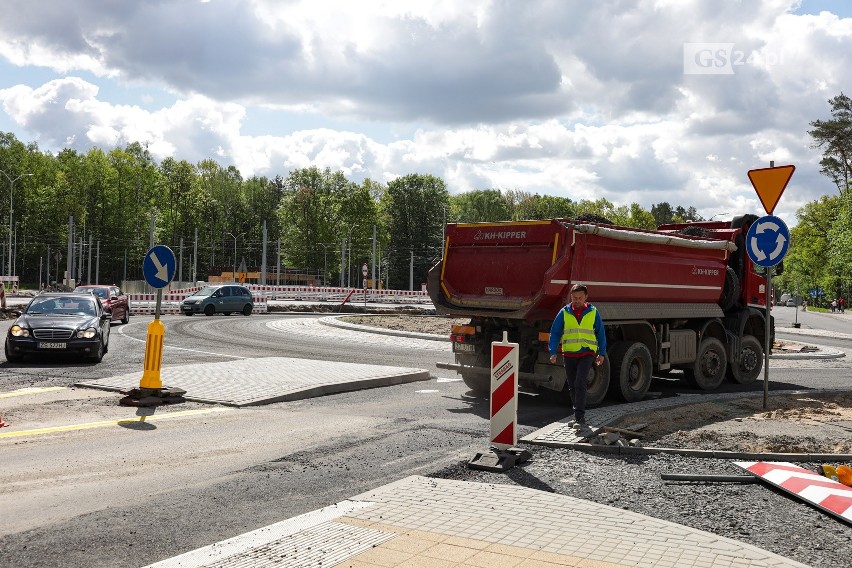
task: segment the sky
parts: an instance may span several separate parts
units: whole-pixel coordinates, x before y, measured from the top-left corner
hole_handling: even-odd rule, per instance
[[[244,177],[287,175],[291,170],[312,166],[342,171],[355,183],[367,178],[386,183],[411,172],[441,176],[452,194],[481,189],[513,189],[580,200],[605,198],[617,205],[667,203],[696,207],[703,218],[727,218],[744,213],[766,214],[746,174],[752,169],[791,164],[797,168],[774,213],[793,226],[797,208],[837,189],[819,170],[820,153],[806,133],[812,120],[830,118],[829,98],[852,92],[852,3],[847,0],[617,0],[593,2],[581,0],[358,0],[138,0],[132,3],[103,0],[5,0],[0,27],[0,129],[45,151],[106,149],[141,141],[158,161],[169,156],[194,163],[207,158],[238,168]]]

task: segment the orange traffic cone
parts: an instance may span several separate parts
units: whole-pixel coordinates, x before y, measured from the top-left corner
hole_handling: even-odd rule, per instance
[[[6,423],[5,423],[2,417],[2,415],[0,415],[0,428],[10,426]]]

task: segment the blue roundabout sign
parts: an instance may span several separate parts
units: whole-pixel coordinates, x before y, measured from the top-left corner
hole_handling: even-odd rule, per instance
[[[756,265],[763,267],[771,267],[780,263],[788,252],[790,241],[790,233],[785,223],[779,217],[768,215],[756,220],[751,226],[746,236],[745,245],[749,256]]]

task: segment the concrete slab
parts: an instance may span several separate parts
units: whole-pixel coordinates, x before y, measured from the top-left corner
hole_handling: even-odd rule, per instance
[[[422,369],[276,357],[169,367],[161,369],[161,379],[164,386],[186,389],[185,399],[192,401],[239,407],[302,399],[342,392],[429,380],[429,371]],[[105,378],[77,382],[75,386],[114,391],[128,390],[139,386],[141,371]]]

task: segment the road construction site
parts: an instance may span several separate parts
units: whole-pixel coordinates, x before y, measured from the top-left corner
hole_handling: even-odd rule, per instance
[[[532,459],[502,474],[470,470],[466,462],[487,445],[487,401],[471,395],[457,378],[433,365],[450,354],[450,344],[430,326],[448,326],[444,318],[395,316],[395,330],[358,329],[334,316],[293,316],[277,313],[246,318],[165,318],[172,343],[165,351],[167,379],[232,361],[249,360],[226,380],[239,385],[245,369],[260,369],[265,358],[299,357],[305,369],[345,362],[429,369],[428,380],[287,402],[227,409],[207,403],[187,403],[186,410],[221,409],[193,420],[165,411],[97,429],[8,440],[6,451],[50,455],[36,479],[7,477],[7,502],[19,500],[22,513],[0,538],[0,555],[16,566],[139,566],[212,545],[212,551],[236,550],[228,539],[257,528],[277,537],[269,542],[250,532],[244,549],[257,560],[281,552],[283,545],[313,543],[328,556],[292,556],[281,565],[332,565],[373,566],[406,556],[398,565],[418,559],[412,547],[420,545],[434,566],[452,553],[462,560],[446,565],[473,565],[485,558],[504,560],[510,565],[627,566],[839,566],[848,561],[852,527],[764,484],[665,482],[660,476],[671,473],[742,475],[735,458],[715,455],[707,434],[683,441],[671,436],[696,429],[691,419],[699,416],[721,452],[746,446],[728,446],[774,420],[786,420],[794,432],[806,419],[795,414],[803,404],[815,410],[809,414],[834,429],[845,426],[844,399],[829,400],[852,376],[843,336],[795,336],[794,340],[820,346],[816,351],[771,357],[770,403],[800,400],[788,409],[760,410],[760,386],[739,384],[733,392],[705,393],[682,389],[678,375],[654,381],[661,394],[633,404],[611,404],[590,410],[587,416],[593,427],[634,427],[644,421],[638,450],[666,443],[681,453],[632,453],[594,448],[569,429],[567,409],[533,397],[522,399],[519,416],[521,444],[532,452]],[[58,385],[82,370],[96,382],[142,367],[143,316],[114,329],[112,354],[124,353],[114,368],[38,366],[4,369],[8,379],[23,385]],[[110,392],[67,389],[41,395],[50,405],[24,404],[7,416],[14,430],[30,419],[54,421],[117,411]],[[22,515],[32,504],[31,491],[48,515]],[[306,526],[302,521],[329,505],[336,511],[331,522],[326,511]],[[282,364],[261,374],[287,377],[287,367]],[[540,436],[554,439],[547,445],[527,441]],[[824,459],[797,464],[815,470]],[[87,456],[110,456],[90,465]],[[694,445],[711,451],[698,458]],[[114,471],[107,461],[129,465]],[[719,436],[726,427],[744,429]],[[365,550],[355,543],[374,542]]]

